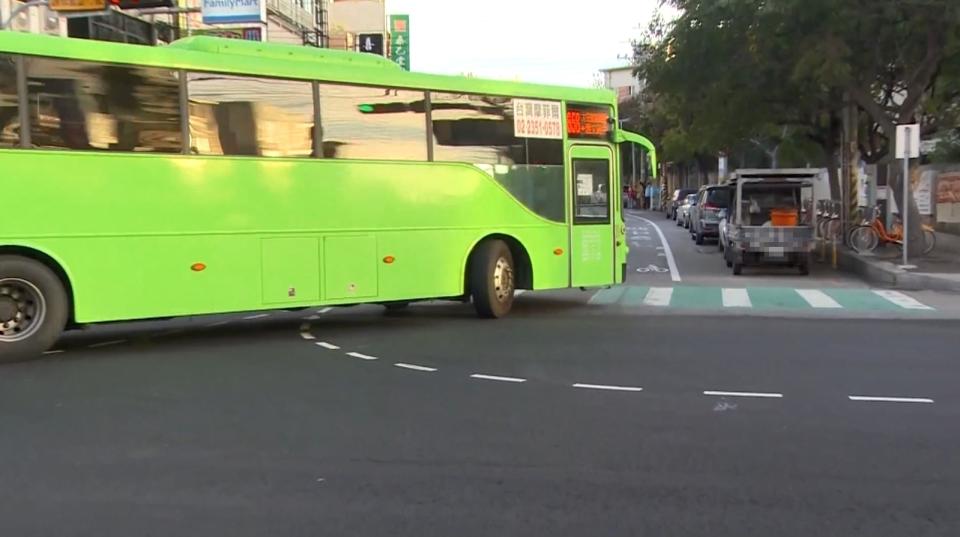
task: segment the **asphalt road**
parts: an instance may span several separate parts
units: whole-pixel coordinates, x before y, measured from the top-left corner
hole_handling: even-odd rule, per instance
[[[960,400],[956,321],[938,316],[955,297],[921,297],[937,309],[890,319],[821,317],[819,309],[799,318],[745,316],[737,308],[672,315],[593,302],[590,294],[577,291],[520,295],[513,316],[497,321],[479,321],[465,305],[423,305],[389,317],[376,307],[216,317],[106,327],[72,335],[46,360],[3,366],[0,375],[0,536],[176,536],[456,535],[731,535],[954,536],[960,534]],[[732,285],[713,256],[694,257],[693,242],[661,225],[675,256],[681,283],[662,273],[636,272],[652,263],[636,248],[628,287]],[[742,285],[849,287],[848,292],[870,292],[861,284],[823,272],[807,279],[785,273],[756,275]]]

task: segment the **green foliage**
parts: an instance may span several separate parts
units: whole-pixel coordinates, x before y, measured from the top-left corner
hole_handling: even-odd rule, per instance
[[[889,143],[895,123],[920,120],[928,132],[956,125],[960,112],[960,1],[944,0],[665,0],[680,16],[668,22],[658,15],[634,49],[638,75],[647,82],[647,96],[637,110],[649,132],[661,140],[668,161],[729,150],[751,142],[768,149],[785,143],[791,158],[824,158],[839,146],[839,116],[846,98],[860,106],[865,154],[874,162],[889,153]],[[778,136],[786,125],[790,136]]]

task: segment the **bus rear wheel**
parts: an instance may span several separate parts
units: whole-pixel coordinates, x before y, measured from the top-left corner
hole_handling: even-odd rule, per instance
[[[500,240],[486,240],[479,244],[472,257],[469,272],[469,280],[470,292],[476,310],[479,316],[485,318],[500,318],[507,314],[511,309],[514,297],[515,287],[515,277],[513,256],[507,244]]]
[[[68,313],[68,298],[63,284],[55,273],[42,263],[22,256],[0,256],[0,363],[35,358],[54,344],[60,336],[66,324]]]

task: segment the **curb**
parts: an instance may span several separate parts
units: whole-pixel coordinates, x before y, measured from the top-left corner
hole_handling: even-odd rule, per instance
[[[861,255],[847,249],[843,249],[838,252],[838,265],[840,269],[857,274],[870,283],[898,289],[919,291],[926,290],[960,292],[960,278],[954,279],[932,273],[915,273],[902,269],[896,264],[868,255]]]

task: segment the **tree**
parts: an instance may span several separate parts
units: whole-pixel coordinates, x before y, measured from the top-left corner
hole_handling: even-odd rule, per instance
[[[669,96],[659,101],[672,109],[663,114],[674,121],[665,131],[665,140],[678,138],[688,147],[706,151],[723,150],[747,142],[762,146],[776,161],[782,132],[809,139],[820,145],[822,163],[830,169],[834,194],[838,195],[837,160],[842,130],[842,112],[849,103],[860,109],[860,151],[868,162],[888,162],[897,123],[919,121],[925,134],[955,127],[960,111],[960,2],[950,0],[728,0],[709,2],[698,0],[662,0],[681,13],[668,24],[658,17],[634,50],[639,72],[655,95]],[[916,205],[898,200],[901,207],[907,206],[916,218]]]

